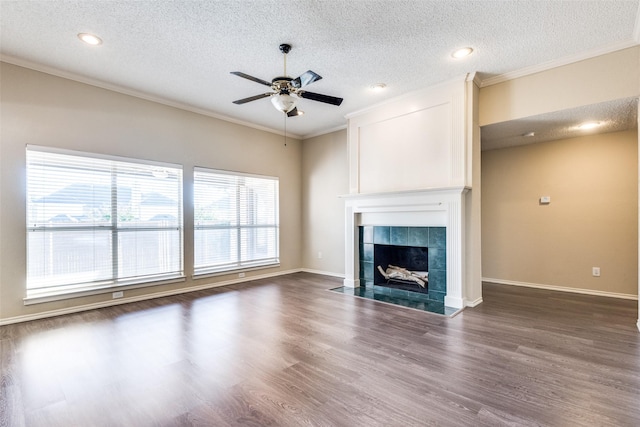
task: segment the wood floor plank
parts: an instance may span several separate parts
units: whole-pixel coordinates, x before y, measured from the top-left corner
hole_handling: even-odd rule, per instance
[[[0,426],[349,426],[640,426],[640,334],[635,326],[638,302],[485,283],[482,303],[451,318],[327,291],[341,285],[340,279],[308,273],[295,274],[47,319],[0,327]]]

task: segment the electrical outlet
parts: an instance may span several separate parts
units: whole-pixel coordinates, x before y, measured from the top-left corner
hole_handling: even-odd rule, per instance
[[[323,254],[320,250],[317,255],[318,260],[319,259],[322,259],[323,258]]]
[[[122,298],[124,294],[123,291],[112,292],[112,299]]]
[[[239,273],[238,276],[239,278],[243,278],[245,277],[245,273],[243,272]]]
[[[592,275],[595,277],[600,277],[600,268],[598,267],[593,267],[592,270]]]

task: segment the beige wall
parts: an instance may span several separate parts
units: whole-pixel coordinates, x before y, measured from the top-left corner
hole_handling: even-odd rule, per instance
[[[559,141],[482,152],[482,259],[483,278],[582,289],[628,295],[638,295],[638,136],[636,130],[601,135],[587,136]],[[551,205],[539,205],[538,201],[541,196],[551,196]],[[601,277],[592,277],[593,266],[601,267]]]
[[[557,111],[624,98],[640,96],[640,46],[629,48],[599,56],[482,88],[480,92],[480,122],[481,126]]]
[[[301,233],[302,229],[301,170],[302,147],[300,141],[288,139],[286,147],[282,136],[200,115],[8,64],[1,63],[1,103],[2,125],[0,136],[0,301],[0,320],[89,304],[99,304],[111,299],[110,294],[25,306],[22,299],[25,295],[25,145],[31,144],[183,164],[185,187],[185,233],[184,237],[186,282],[127,291],[124,298],[211,284],[236,279],[238,275],[192,280],[193,243],[193,218],[190,180],[194,165],[280,177],[280,202],[281,220],[280,243],[281,267],[247,272],[247,277],[297,270],[302,267]]]
[[[347,148],[347,130],[342,130],[303,141],[302,169],[303,175],[302,187],[303,201],[303,264],[306,269],[340,276],[344,276],[344,263],[345,213],[344,200],[338,197],[349,193],[349,182]],[[323,258],[318,257],[320,251]]]

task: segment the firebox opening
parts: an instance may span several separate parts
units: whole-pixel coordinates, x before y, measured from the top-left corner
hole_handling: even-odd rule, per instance
[[[428,294],[428,283],[423,277],[428,271],[428,248],[424,247],[402,246],[376,244],[374,247],[374,285]],[[377,267],[385,271],[390,265],[415,272],[418,277],[414,277],[409,280],[398,278],[386,279]],[[420,282],[425,282],[423,287]]]

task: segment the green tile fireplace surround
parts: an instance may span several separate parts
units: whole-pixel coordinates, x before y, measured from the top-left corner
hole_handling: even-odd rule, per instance
[[[428,248],[428,267],[429,273],[428,298],[435,301],[443,302],[447,291],[446,256],[446,227],[415,227],[393,226],[359,226],[359,258],[360,268],[359,275],[360,283],[367,287],[374,287],[374,272],[376,267],[374,263],[374,245],[379,244],[386,245],[420,247]]]

